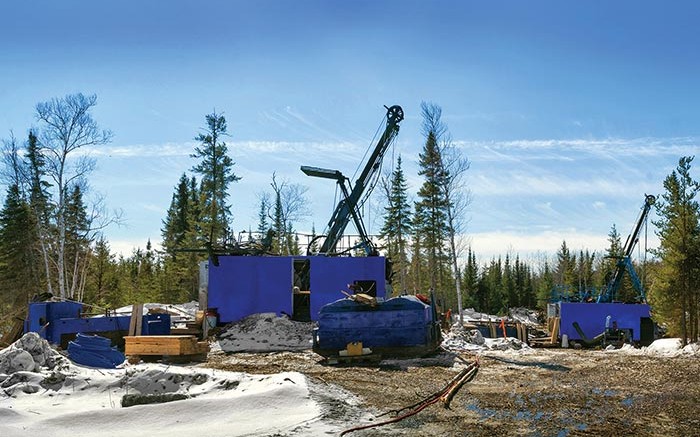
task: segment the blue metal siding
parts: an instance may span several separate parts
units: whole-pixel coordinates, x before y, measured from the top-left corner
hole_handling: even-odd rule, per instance
[[[219,266],[214,266],[210,261],[209,270],[209,277],[208,308],[217,308],[219,315],[219,321],[223,323],[234,322],[256,313],[273,312],[278,314],[282,312],[292,314],[293,257],[260,257],[238,256],[220,256],[219,261]]]
[[[377,291],[375,295],[379,298],[384,298],[386,294],[385,273],[385,257],[329,257],[317,256],[310,257],[311,285],[311,320],[317,320],[319,312],[322,307],[344,297],[341,290],[349,292],[348,285],[357,280],[376,280]]]
[[[349,291],[347,285],[357,280],[372,280],[376,282],[377,289],[376,296],[383,299],[386,293],[385,276],[385,257],[377,257],[272,256],[266,257],[239,256],[219,256],[219,266],[209,265],[208,300],[208,307],[218,309],[220,323],[234,322],[252,314],[269,312],[293,314],[293,260],[298,259],[310,259],[310,315],[312,320],[318,320],[318,313],[322,307],[343,297],[341,290]]]
[[[633,341],[639,341],[641,330],[641,318],[650,317],[650,305],[642,304],[602,303],[578,303],[560,302],[560,335],[566,334],[570,340],[581,340],[572,323],[577,322],[589,340],[604,332],[607,315],[611,315],[611,322],[617,322],[618,329],[631,329]]]

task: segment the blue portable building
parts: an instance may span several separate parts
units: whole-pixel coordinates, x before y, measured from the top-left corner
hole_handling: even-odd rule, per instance
[[[604,332],[606,328],[606,320],[610,317],[610,327],[614,324],[617,329],[627,332],[632,341],[643,344],[653,342],[654,328],[650,313],[650,308],[649,304],[601,303],[559,302],[558,305],[560,321],[560,335],[567,335],[570,340],[583,340],[575,328],[574,323],[578,324],[587,338],[591,339]]]
[[[386,261],[384,257],[273,256],[217,256],[218,266],[211,261],[208,265],[207,297],[206,306],[217,311],[219,324],[238,321],[252,314],[270,312],[289,315],[298,320],[317,320],[319,312],[324,305],[335,301],[343,296],[342,291],[349,291],[349,284],[356,284],[366,293],[381,299],[386,297]]]

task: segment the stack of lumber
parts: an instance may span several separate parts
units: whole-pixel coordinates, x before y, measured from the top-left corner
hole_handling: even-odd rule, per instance
[[[206,359],[206,355],[209,350],[209,344],[205,341],[198,341],[197,337],[193,335],[159,335],[157,336],[130,336],[124,337],[125,341],[125,352],[130,362],[138,362],[143,356],[160,357],[173,361],[196,361]]]
[[[531,339],[531,346],[538,347],[560,347],[559,339],[560,317],[549,317],[547,324],[547,330],[551,334],[546,337],[543,337]]]

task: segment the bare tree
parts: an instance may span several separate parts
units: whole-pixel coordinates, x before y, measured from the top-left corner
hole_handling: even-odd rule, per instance
[[[22,187],[26,178],[24,176],[25,170],[21,151],[13,132],[10,132],[10,138],[7,140],[3,140],[3,144],[1,152],[2,156],[2,180],[8,185],[16,184],[18,187]]]
[[[272,219],[272,225],[276,233],[277,245],[279,251],[285,244],[287,253],[292,253],[291,239],[288,233],[295,223],[310,215],[309,201],[306,195],[308,188],[299,184],[293,184],[286,180],[278,181],[275,173],[273,173],[271,185],[274,193],[274,200],[272,203],[273,213],[268,216]]]
[[[466,212],[472,200],[471,192],[466,185],[465,176],[467,171],[470,167],[470,162],[454,144],[450,136],[445,134],[440,149],[441,165],[446,176],[443,181],[442,188],[448,205],[446,209],[449,247],[449,252],[455,277],[455,282],[459,309],[460,325],[463,324],[463,311],[461,285],[461,275],[458,260],[468,243],[468,239],[458,237],[464,235],[465,228],[468,221]]]
[[[41,125],[40,136],[41,152],[45,160],[46,175],[53,181],[52,187],[55,192],[56,225],[58,236],[56,251],[56,266],[58,274],[58,289],[61,298],[66,298],[66,274],[65,261],[66,239],[66,203],[69,190],[84,179],[94,169],[95,161],[86,154],[78,154],[77,151],[86,147],[103,145],[109,142],[113,135],[109,130],[100,130],[90,112],[98,100],[95,94],[88,96],[78,93],[36,104],[36,116]]]

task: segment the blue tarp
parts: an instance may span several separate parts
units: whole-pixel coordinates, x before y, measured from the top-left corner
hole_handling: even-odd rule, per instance
[[[106,368],[114,368],[125,361],[125,356],[114,347],[112,348],[110,339],[95,335],[86,335],[78,333],[74,341],[69,342],[68,349],[69,356],[71,360],[79,364],[93,367]]]

